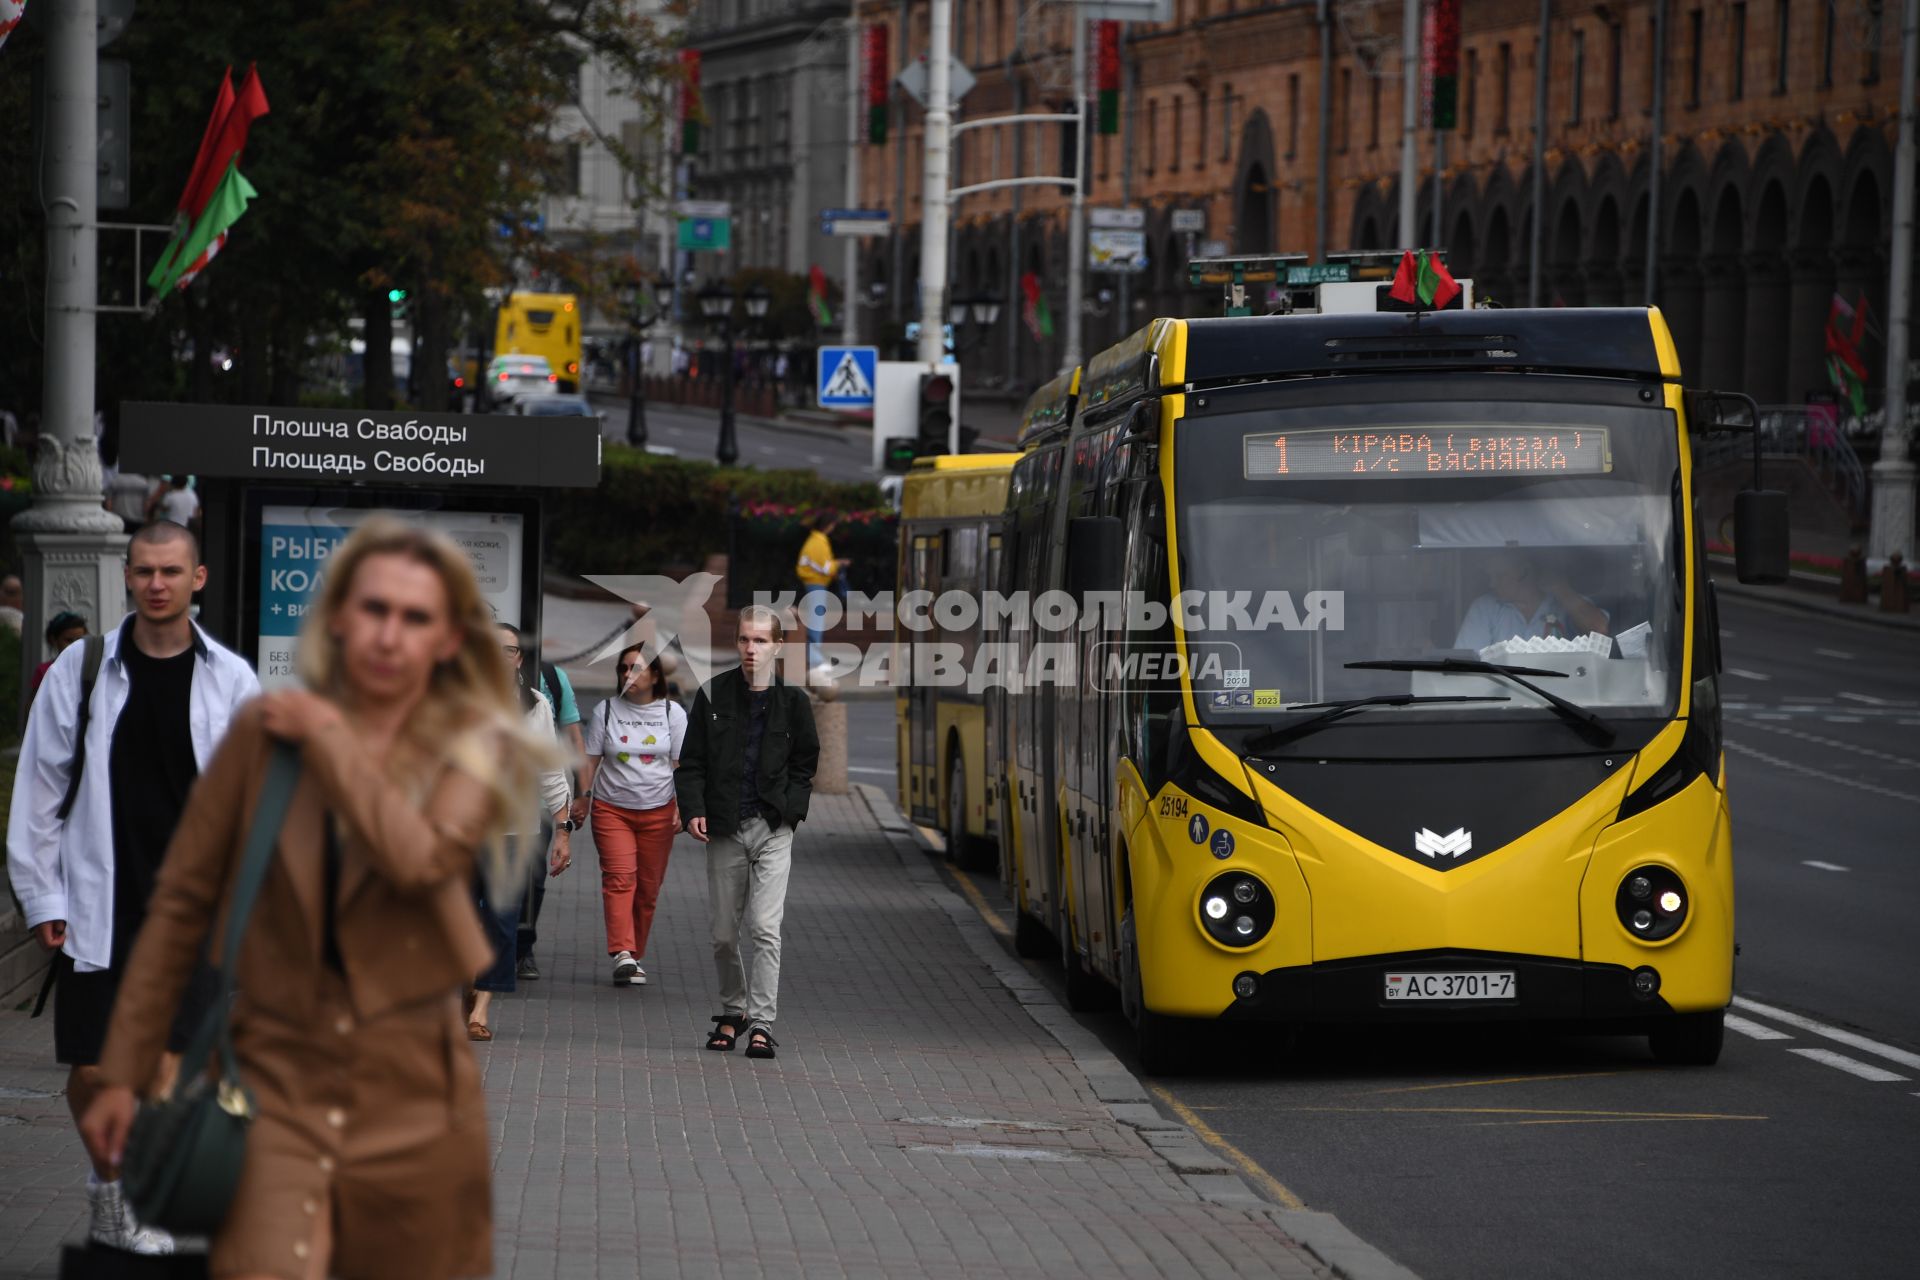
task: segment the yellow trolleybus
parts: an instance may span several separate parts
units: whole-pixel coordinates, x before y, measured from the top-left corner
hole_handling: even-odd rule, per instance
[[[1703,430],[1750,428],[1721,410],[1736,399],[1682,391],[1673,341],[1657,309],[1554,309],[1160,320],[1088,362],[1072,395],[1055,385],[1036,396],[1000,523],[1000,589],[1080,600],[1080,621],[1064,632],[1014,624],[987,631],[1029,675],[1042,645],[1070,652],[1072,678],[1026,680],[986,709],[987,759],[999,759],[998,829],[1025,955],[1057,947],[1077,1007],[1119,992],[1149,1071],[1176,1069],[1195,1022],[1542,1019],[1647,1036],[1663,1061],[1715,1062],[1735,958],[1732,853],[1720,737],[1718,628],[1694,496],[1691,440]],[[1784,508],[1779,495],[1745,493],[1737,515],[1743,579],[1785,576]],[[931,748],[914,755],[916,813],[937,815],[941,766]],[[902,704],[903,742],[922,731],[910,699]],[[933,553],[910,532],[902,558]]]
[[[990,755],[986,733],[989,705],[997,703],[1001,691],[962,683],[937,684],[929,679],[900,684],[896,698],[898,803],[914,820],[943,831],[949,856],[969,866],[989,864],[1000,830],[992,780],[997,778],[997,760]],[[1011,469],[1019,454],[942,455],[917,460],[902,480],[897,599],[904,601],[917,592],[929,599],[945,593],[976,600],[1001,576],[1001,522]],[[981,617],[957,618],[940,610],[922,609],[930,630],[902,637],[896,664],[912,664],[911,639],[947,648],[957,669],[972,667],[982,640]]]
[[[546,357],[554,374],[556,389],[569,394],[579,391],[581,384],[582,336],[578,299],[572,294],[513,291],[501,305],[497,314],[494,356],[537,355]]]

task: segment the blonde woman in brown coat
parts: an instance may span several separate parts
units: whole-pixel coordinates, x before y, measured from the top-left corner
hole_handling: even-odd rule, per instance
[[[270,693],[242,710],[190,797],[133,952],[99,1067],[106,1084],[81,1125],[95,1156],[118,1165],[136,1108],[135,1089],[152,1079],[171,1016],[200,947],[221,921],[274,738],[300,745],[304,769],[239,954],[233,1030],[243,1080],[257,1101],[240,1188],[211,1249],[211,1274],[221,1278],[458,1277],[491,1273],[490,1162],[480,1082],[462,1016],[461,990],[492,956],[470,893],[476,865],[507,885],[523,870],[503,865],[501,831],[532,828],[537,775],[554,751],[527,736],[491,615],[462,552],[445,538],[382,517],[367,521],[337,549],[303,632],[299,660],[305,689]]]

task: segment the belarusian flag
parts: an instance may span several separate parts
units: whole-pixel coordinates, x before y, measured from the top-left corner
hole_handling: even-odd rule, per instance
[[[1054,324],[1049,307],[1036,274],[1029,272],[1022,275],[1020,283],[1024,300],[1023,318],[1029,330],[1036,339],[1049,338],[1054,335]]]
[[[21,22],[26,5],[26,0],[0,0],[0,46],[3,46],[7,39]]]
[[[1428,309],[1444,309],[1461,292],[1461,288],[1438,258],[1423,249],[1416,255],[1412,249],[1404,252],[1388,295],[1395,301]]]
[[[195,161],[177,207],[175,232],[146,281],[162,295],[190,281],[220,247],[212,242],[221,236],[208,236],[193,253],[186,252],[188,242],[194,239],[200,224],[244,149],[252,121],[268,112],[269,106],[255,69],[251,66],[236,95],[231,84],[230,67],[225,73]],[[255,193],[249,184],[246,199]],[[225,232],[222,224],[215,233]]]
[[[237,161],[232,161],[197,221],[182,241],[176,241],[179,247],[165,273],[158,282],[149,280],[162,296],[176,288],[181,287],[217,252],[228,230],[246,210],[247,204],[258,193],[237,169]]]
[[[1867,325],[1867,303],[1863,294],[1857,307],[1849,305],[1837,292],[1832,299],[1824,334],[1824,341],[1828,356],[1826,363],[1830,380],[1839,394],[1847,401],[1855,416],[1862,416],[1867,412],[1866,389],[1867,368],[1859,350]],[[1851,322],[1847,329],[1841,328],[1843,319]]]
[[[824,329],[832,324],[832,316],[827,303],[827,281],[823,271],[817,264],[810,267],[808,301],[817,323]]]

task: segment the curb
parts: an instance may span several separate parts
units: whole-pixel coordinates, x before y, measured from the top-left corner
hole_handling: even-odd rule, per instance
[[[1715,571],[1732,569],[1731,561],[1709,556],[1710,570],[1716,590],[1725,597],[1887,629],[1920,632],[1920,613],[1897,614],[1883,613],[1874,605],[1848,605],[1796,589],[1740,583]]]
[[[850,787],[892,842],[908,878],[948,915],[974,954],[1041,1028],[1059,1042],[1117,1123],[1134,1129],[1199,1198],[1218,1205],[1261,1213],[1344,1280],[1419,1280],[1415,1274],[1363,1240],[1328,1212],[1277,1207],[1244,1179],[1232,1164],[1207,1147],[1187,1125],[1161,1115],[1145,1085],[1006,951],[972,905],[946,883],[914,828],[899,812],[883,789],[858,781]]]

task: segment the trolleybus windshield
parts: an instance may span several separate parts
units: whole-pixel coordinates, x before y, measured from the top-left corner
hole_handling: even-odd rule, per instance
[[[1395,732],[1462,723],[1564,720],[1543,699],[1496,676],[1445,669],[1430,660],[1453,658],[1563,673],[1540,683],[1559,698],[1613,721],[1670,717],[1676,705],[1685,615],[1677,537],[1678,427],[1670,410],[1598,404],[1435,401],[1218,412],[1184,420],[1176,428],[1176,483],[1181,598],[1175,603],[1190,649],[1211,656],[1190,666],[1198,715],[1215,728],[1282,729],[1330,702],[1395,694],[1488,698],[1468,705],[1411,699],[1342,721],[1340,732]],[[1355,664],[1405,663],[1430,670],[1384,670]],[[1568,733],[1569,751],[1586,745]]]

